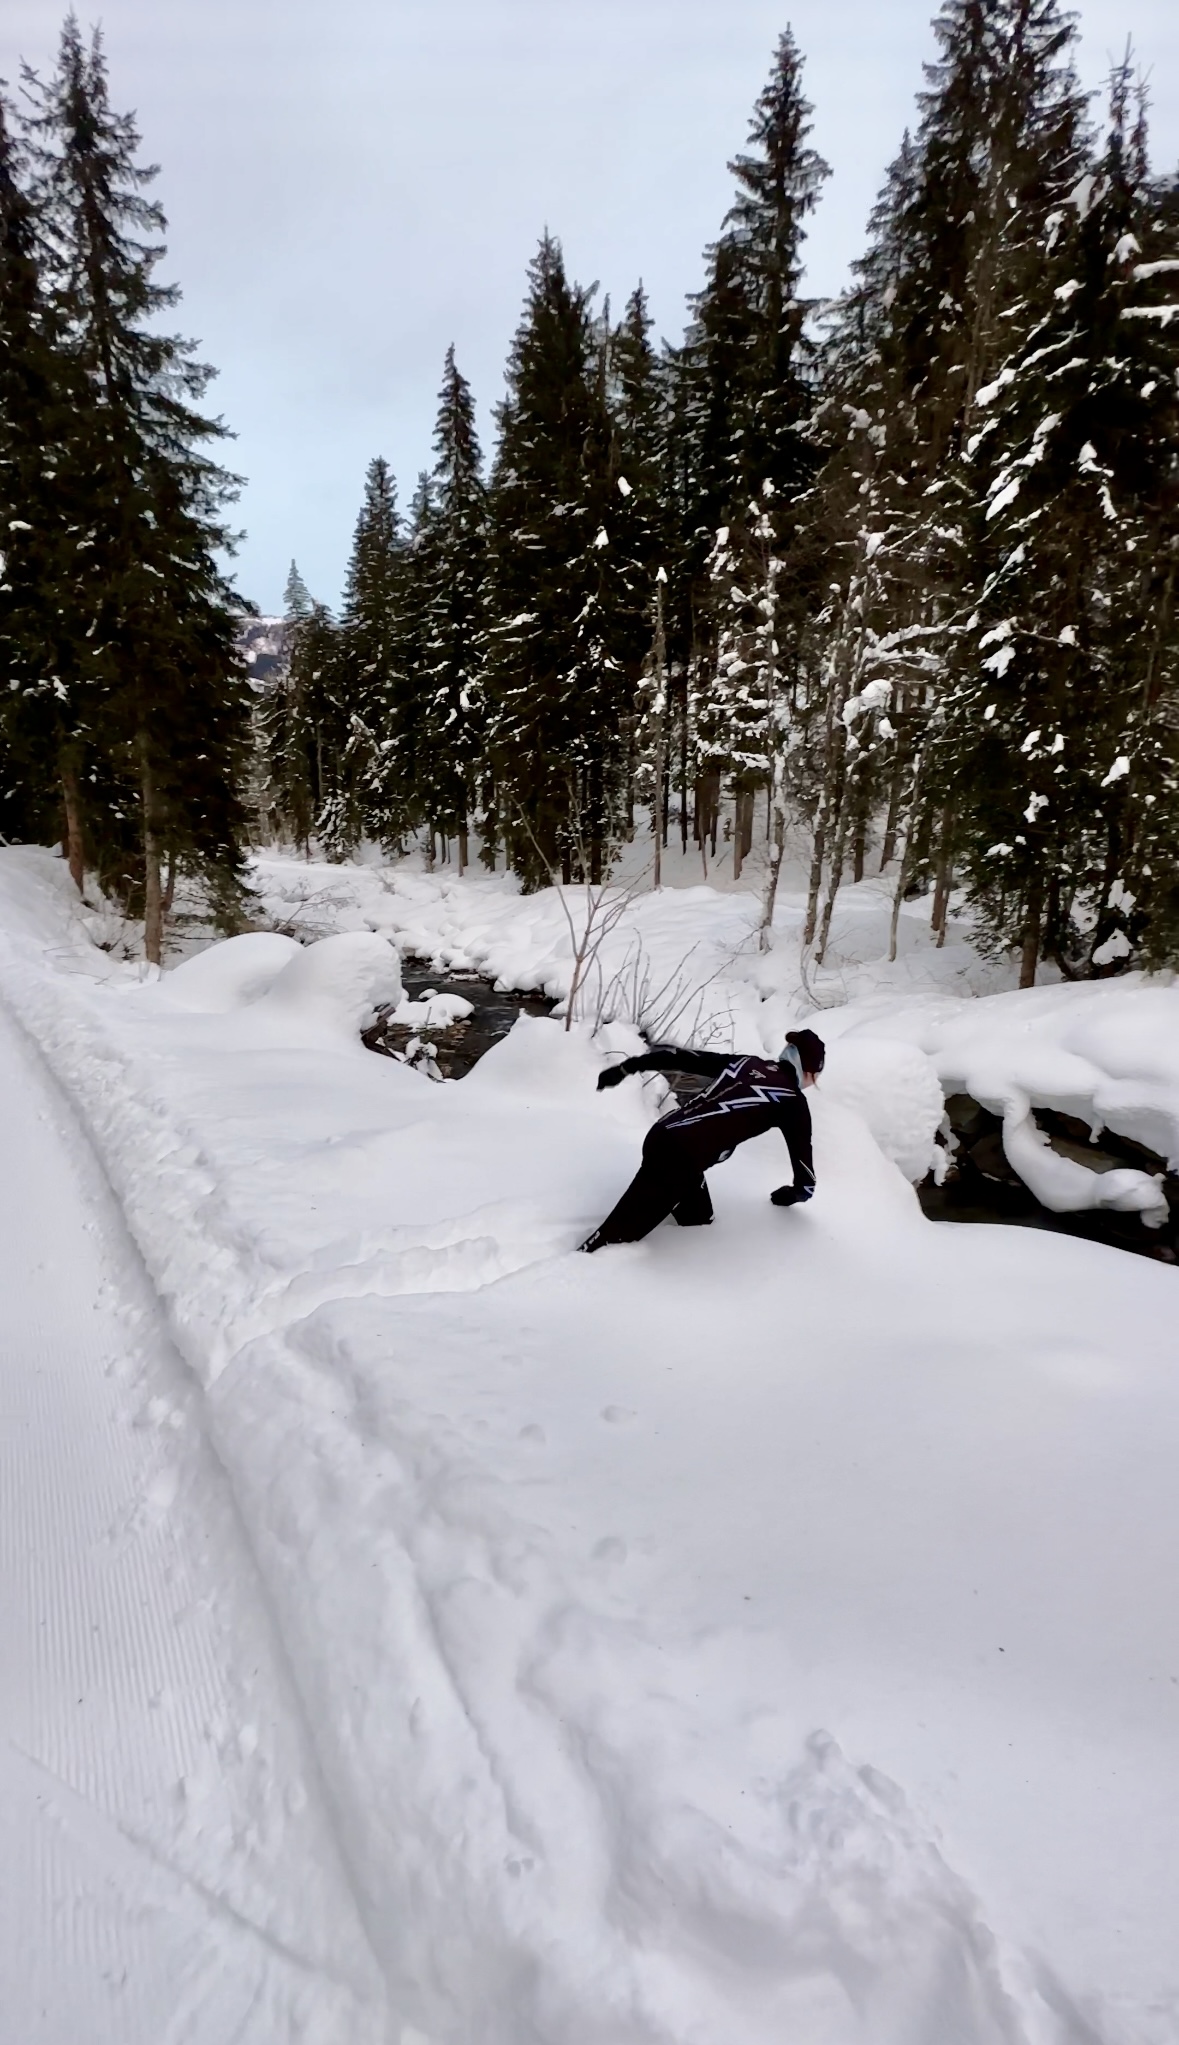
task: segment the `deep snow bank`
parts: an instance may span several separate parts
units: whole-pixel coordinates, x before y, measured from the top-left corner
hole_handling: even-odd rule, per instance
[[[368,1932],[407,2020],[430,2045],[706,2045],[943,2045],[1166,2045],[1177,2026],[1174,1551],[1179,1400],[1172,1341],[1174,1273],[1089,1246],[1015,1231],[934,1229],[854,1112],[825,1087],[815,1101],[819,1195],[803,1213],[770,1208],[782,1147],[766,1137],[716,1173],[717,1224],[585,1260],[565,1254],[626,1181],[659,1086],[593,1093],[600,1052],[548,1021],[526,1021],[463,1082],[440,1088],[334,1032],[297,1042],[263,997],[222,1013],[180,1008],[165,984],[91,978],[54,871],[0,857],[0,980],[81,1104],[195,1373],[282,1626]],[[847,1042],[846,1084],[870,1089],[877,1032]],[[899,1043],[921,1105],[925,1049]]]
[[[903,1001],[867,1000],[853,1005],[837,1022],[842,1041],[905,1042],[929,1058],[944,1093],[966,1092],[1003,1118],[1003,1142],[1008,1159],[1044,1205],[1058,1212],[1103,1205],[1141,1212],[1148,1225],[1165,1220],[1167,1209],[1157,1180],[1140,1171],[1093,1172],[1050,1151],[1031,1120],[1032,1107],[1056,1109],[1087,1121],[1095,1139],[1105,1126],[1160,1153],[1172,1169],[1179,1168],[1179,985],[1170,974],[1151,980],[1138,973],[1121,980],[1036,988],[965,1003],[932,996]]]
[[[934,1145],[945,1094],[967,1091],[1001,1117],[1007,1159],[1045,1206],[1059,1212],[1102,1206],[1140,1212],[1149,1227],[1167,1216],[1158,1181],[1136,1169],[1099,1173],[1051,1151],[1033,1123],[1033,1107],[1058,1108],[1147,1145],[1179,1168],[1179,988],[1171,975],[1003,992],[1004,967],[979,961],[961,933],[939,952],[931,943],[926,904],[905,905],[896,964],[886,962],[889,890],[878,880],[841,891],[829,966],[819,972],[800,955],[803,897],[782,893],[773,950],[763,955],[754,940],[757,907],[750,897],[701,886],[637,894],[606,936],[587,976],[579,1013],[624,1016],[655,1039],[777,1053],[786,1030],[806,1020],[832,1044],[824,1088],[865,1117],[884,1152],[915,1182],[944,1161]],[[523,897],[509,877],[455,877],[373,866],[317,867],[297,860],[258,858],[254,876],[269,913],[315,934],[333,928],[378,930],[444,968],[475,967],[508,987],[568,998],[572,973],[570,921],[580,934],[587,914],[585,891],[570,889],[564,908],[556,888]]]

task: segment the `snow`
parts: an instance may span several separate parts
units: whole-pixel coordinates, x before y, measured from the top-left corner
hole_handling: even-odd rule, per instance
[[[820,970],[799,949],[804,898],[782,887],[772,952],[763,955],[753,940],[758,908],[751,896],[691,885],[636,893],[605,937],[582,994],[578,1016],[612,1015],[639,1024],[650,1038],[777,1054],[787,1030],[808,1021],[841,1050],[831,1055],[823,1085],[862,1114],[885,1153],[915,1182],[930,1168],[943,1095],[967,1091],[1002,1117],[1009,1162],[1034,1173],[1037,1196],[1057,1211],[1110,1204],[1162,1218],[1158,1186],[1151,1174],[1134,1172],[1105,1186],[1082,1166],[1041,1158],[1030,1113],[1034,1107],[1056,1108],[1143,1144],[1179,1168],[1179,988],[1170,976],[1126,975],[1116,980],[1011,992],[1011,967],[978,960],[958,919],[943,950],[933,949],[926,902],[903,905],[896,964],[884,960],[891,907],[889,888],[875,880],[840,891],[827,967]],[[506,876],[463,878],[405,868],[314,867],[301,860],[259,859],[254,880],[268,915],[311,938],[333,925],[373,929],[443,970],[476,968],[507,988],[568,999],[572,973],[568,915],[580,937],[587,915],[585,890],[571,889],[564,907],[555,888],[523,896]],[[852,1079],[848,1058],[866,1059],[869,1039],[874,1061],[863,1084]]]
[[[4,1425],[0,1433],[0,1626],[0,1789],[6,1828],[0,1867],[0,2032],[15,2045],[157,2045],[164,2037],[199,2045],[232,2039],[377,2045],[388,2036],[384,1985],[363,1931],[276,1632],[195,1396],[93,1155],[28,1039],[0,1011],[5,1170],[0,1177],[0,1322]]]
[[[906,909],[898,962],[886,965],[887,892],[866,886],[837,911],[834,960],[818,974],[791,942],[800,904],[787,895],[773,952],[756,951],[751,900],[703,885],[638,896],[614,932],[588,1018],[613,978],[688,1025],[767,1049],[808,1014],[831,1046],[814,1102],[819,1193],[805,1211],[770,1207],[784,1152],[773,1136],[746,1146],[714,1176],[717,1223],[584,1259],[568,1254],[625,1183],[663,1091],[657,1079],[595,1094],[601,1062],[638,1044],[632,1012],[604,1028],[527,1017],[462,1081],[442,1086],[359,1047],[357,1019],[392,984],[389,943],[567,996],[570,944],[559,901],[495,879],[264,861],[256,878],[275,920],[314,940],[298,958],[240,951],[154,979],[93,949],[60,863],[41,853],[0,854],[0,986],[84,1120],[190,1375],[193,1422],[217,1451],[296,1695],[342,1869],[387,1992],[393,2045],[706,2045],[1166,2045],[1179,2026],[1176,1950],[1179,1662],[1172,1583],[1179,1514],[1173,1270],[1062,1236],[927,1224],[908,1182],[927,1162],[944,1087],[1015,1107],[1045,1097],[1174,1154],[1179,1148],[1176,988],[1140,979],[1009,993],[956,929],[936,953]],[[257,2016],[250,2041],[295,2036]]]
[[[418,1001],[403,996],[391,1012],[389,1020],[399,1025],[415,1026],[420,1028],[443,1030],[473,1014],[473,1004],[463,997],[452,994],[439,994],[427,989]]]
[[[967,1093],[1004,1118],[1004,1147],[1021,1177],[1025,1163],[1044,1176],[1037,1196],[1059,1211],[1102,1203],[1159,1213],[1157,1181],[1149,1173],[1106,1174],[1117,1182],[1107,1202],[1100,1195],[1100,1178],[1090,1191],[1072,1176],[1038,1163],[1032,1154],[1031,1107],[1042,1106],[1087,1120],[1094,1136],[1106,1127],[1159,1153],[1173,1170],[1179,1163],[1179,988],[1170,975],[1151,983],[1140,973],[1118,979],[1071,986],[1044,986],[967,1002],[931,995],[898,1003],[872,999],[851,1006],[840,1019],[849,1033],[898,1039],[920,1048],[932,1062],[944,1094]],[[1067,1185],[1075,1188],[1075,1198],[1061,1197]]]
[[[236,936],[182,961],[172,972],[167,983],[169,995],[185,1007],[222,1013],[254,1001],[267,992],[277,975],[303,950],[296,939],[273,932],[257,932]]]
[[[258,1005],[269,1020],[292,1025],[298,1032],[307,1029],[338,1035],[350,1045],[381,1003],[398,1003],[402,990],[398,953],[386,938],[373,934],[343,931],[297,951],[272,981]]]

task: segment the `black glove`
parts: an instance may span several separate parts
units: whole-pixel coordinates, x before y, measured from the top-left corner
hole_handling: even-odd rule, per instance
[[[808,1186],[798,1187],[792,1185],[779,1187],[772,1192],[770,1197],[773,1205],[780,1207],[789,1207],[807,1202],[812,1196],[813,1188]]]
[[[624,1062],[616,1066],[603,1070],[599,1075],[597,1081],[597,1091],[603,1091],[619,1085],[628,1074],[628,1065]]]

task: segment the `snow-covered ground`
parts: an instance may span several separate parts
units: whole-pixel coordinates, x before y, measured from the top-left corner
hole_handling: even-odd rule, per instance
[[[83,1132],[20,1027],[0,1008],[0,1076],[4,1137],[0,1193],[0,1340],[3,1426],[0,1430],[0,1790],[5,1821],[0,1867],[0,2035],[7,2045],[208,2045],[237,2038],[376,2043],[387,2036],[383,1985],[358,1915],[296,1696],[228,1485],[207,1442],[200,1397],[163,1327],[159,1307]]]
[[[832,1050],[824,1087],[867,1118],[886,1153],[915,1181],[929,1169],[946,1094],[966,1091],[1003,1118],[1007,1158],[1045,1206],[1061,1211],[1103,1206],[1141,1212],[1156,1227],[1167,1212],[1157,1181],[1139,1171],[1092,1172],[1047,1150],[1031,1116],[1032,1105],[1056,1109],[1134,1140],[1179,1167],[1179,989],[1172,974],[1062,986],[1050,967],[1035,992],[1015,990],[1013,961],[979,958],[964,920],[952,918],[949,942],[939,950],[930,936],[928,902],[904,905],[895,962],[887,960],[892,881],[876,880],[842,890],[825,965],[818,969],[799,945],[806,897],[782,888],[771,949],[759,948],[757,895],[697,885],[604,895],[576,888],[523,896],[506,876],[463,878],[401,866],[332,866],[271,858],[256,861],[254,881],[267,918],[306,941],[333,931],[376,931],[444,970],[476,968],[507,988],[540,991],[568,1003],[576,946],[587,951],[573,1012],[589,1026],[618,1017],[639,1024],[649,1038],[776,1054],[789,1027],[816,1022]]]
[[[758,1049],[817,1003],[834,1051],[814,1103],[819,1193],[805,1212],[768,1206],[784,1158],[774,1137],[749,1145],[715,1175],[716,1224],[585,1259],[568,1254],[629,1177],[659,1083],[594,1093],[604,1055],[637,1042],[625,1018],[602,1033],[528,1018],[464,1080],[443,1087],[358,1045],[361,1012],[397,989],[390,942],[563,995],[570,965],[560,902],[494,880],[260,861],[257,879],[271,919],[312,947],[252,936],[155,981],[93,949],[59,861],[0,854],[0,994],[68,1094],[114,1192],[190,1381],[179,1432],[147,1415],[152,1456],[192,1435],[192,1476],[175,1491],[134,1469],[145,1522],[181,1544],[228,1490],[242,1554],[214,1553],[278,1641],[263,1779],[246,1774],[266,1852],[249,1874],[294,1914],[275,1939],[319,1969],[325,1942],[356,2009],[323,2036],[437,2045],[1172,2045],[1179,2032],[1179,1626],[1173,1584],[1179,1529],[1179,1399],[1174,1270],[1061,1236],[927,1224],[907,1180],[924,1170],[940,1113],[939,1077],[999,1103],[1013,1144],[1046,1092],[1172,1155],[1179,1097],[1175,988],[1134,982],[1012,996],[957,932],[937,955],[907,911],[897,966],[878,965],[889,911],[881,890],[850,890],[824,975],[800,967],[789,896],[769,955],[750,945],[751,900],[701,887],[635,899],[587,1011],[627,1015],[625,984],[649,1002],[645,1020]],[[152,1848],[253,1923],[230,1825],[172,1814]],[[193,2020],[177,2040],[319,2038],[260,2000],[235,2033]],[[58,1625],[93,1593],[50,1571],[40,1595]],[[72,1784],[84,1762],[65,1728],[49,1763]],[[226,1669],[244,1637],[224,1591]],[[105,1265],[121,1301],[146,1281]],[[52,1534],[63,1556],[79,1541],[63,1513]],[[36,1710],[22,1737],[38,1763]],[[194,1947],[189,1979],[216,1963]],[[109,1657],[94,1681],[117,1696]]]

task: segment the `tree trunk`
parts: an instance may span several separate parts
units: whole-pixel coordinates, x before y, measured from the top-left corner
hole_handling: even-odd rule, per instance
[[[894,895],[890,922],[889,963],[895,962],[897,955],[899,924],[902,903],[914,869],[924,783],[925,752],[923,746],[918,752],[915,760],[908,802],[906,836]],[[898,814],[901,801],[898,797]]]
[[[652,819],[652,829],[654,852],[653,886],[657,891],[662,886],[661,864],[664,839],[663,800],[664,792],[663,735],[663,714],[659,712],[657,718],[653,780],[653,793],[654,811]]]
[[[889,801],[879,867],[882,873],[895,857],[900,808],[904,781],[904,762],[898,757],[894,765],[889,797]]]
[[[848,696],[848,678],[841,661],[837,682],[828,697],[823,781],[816,819],[803,941],[804,947],[814,941],[829,824],[833,815],[838,817],[843,810],[846,749],[846,732],[843,722],[843,710]]]
[[[854,778],[845,779],[840,795],[835,838],[830,862],[827,893],[818,935],[816,959],[819,966],[823,963],[829,938],[835,902],[842,879],[849,823],[858,790]]]
[[[934,897],[931,918],[931,929],[936,935],[937,948],[942,948],[945,941],[948,907],[953,875],[952,845],[953,833],[953,817],[948,807],[942,814]]]
[[[734,844],[733,869],[734,881],[740,877],[744,861],[751,852],[753,835],[755,798],[753,790],[737,789],[734,796],[733,840]]]
[[[666,840],[666,794],[665,777],[667,712],[666,649],[663,592],[664,583],[657,578],[655,587],[654,698],[652,705],[654,716],[653,802],[652,830],[654,847],[653,887],[658,890],[662,887],[662,850]]]
[[[680,728],[679,776],[680,782],[680,830],[682,855],[686,858],[689,832],[688,814],[689,760],[688,737],[688,704],[687,685],[685,677]]]
[[[84,883],[84,848],[80,784],[75,763],[67,757],[62,757],[60,772],[66,827],[63,849],[65,853],[71,877],[81,894]]]
[[[863,880],[865,865],[867,829],[867,818],[861,805],[856,818],[853,845],[853,882],[857,884]]]
[[[782,765],[780,756],[775,759],[774,777],[770,790],[772,825],[769,859],[759,934],[759,949],[764,952],[771,948],[773,939],[773,920],[784,848],[785,828],[785,811],[781,787]]]
[[[715,859],[719,811],[719,776],[713,769],[697,777],[696,788],[696,810],[697,832],[702,851],[708,843],[712,855]]]
[[[161,841],[155,784],[146,732],[139,735],[144,863],[144,945],[146,961],[159,967],[162,963],[163,899],[161,880]]]
[[[810,945],[814,938],[817,922],[826,840],[826,821],[823,796],[821,798],[814,831],[811,866],[808,881],[808,898],[802,940],[804,946]]]
[[[170,852],[168,856],[167,875],[163,896],[162,906],[165,916],[171,911],[173,905],[177,873],[177,860],[174,852]]]
[[[460,877],[464,874],[469,863],[469,844],[467,819],[464,814],[458,825],[458,868]]]
[[[890,919],[890,929],[888,958],[890,963],[895,963],[897,955],[900,913],[906,889],[908,885],[912,868],[911,859],[911,840],[907,839],[902,856],[894,894]]]
[[[1021,989],[1034,987],[1039,955],[1043,920],[1044,890],[1042,876],[1037,872],[1034,876],[1029,890],[1023,935],[1019,985]]]

